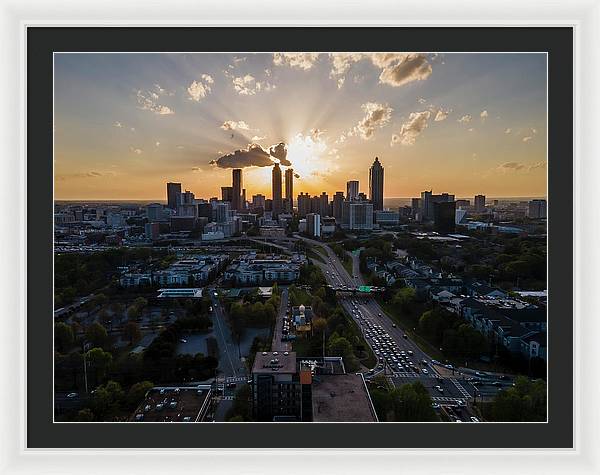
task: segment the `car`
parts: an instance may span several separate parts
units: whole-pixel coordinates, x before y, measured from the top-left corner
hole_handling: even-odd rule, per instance
[[[413,356],[413,352],[412,350],[408,350],[407,352],[409,356]]]
[[[408,339],[408,336],[405,334],[403,334],[403,338],[406,339]]]
[[[499,381],[494,381],[492,384],[497,387],[501,386],[501,382]]]
[[[209,312],[213,312],[213,307],[211,306],[209,306]]]
[[[180,338],[180,343],[185,343],[183,344],[187,343],[187,340],[182,338],[181,340]]]
[[[394,322],[392,325],[393,328],[397,328],[397,326]]]
[[[444,391],[444,390],[440,385],[436,385],[435,388],[438,392],[443,393]]]
[[[78,397],[78,393],[73,392],[66,395],[67,398],[72,399]]]
[[[431,405],[433,409],[439,409],[440,407],[440,405],[436,403],[432,403],[432,405]]]
[[[428,374],[428,370],[424,368],[422,369],[422,373],[426,375]]]
[[[471,417],[470,418],[471,422],[480,422],[478,418],[473,416]]]
[[[458,400],[457,404],[458,404],[459,407],[466,407],[466,402],[463,400]]]
[[[236,388],[237,385],[236,382],[230,382],[228,383],[227,383],[226,387],[229,388]]]
[[[368,374],[374,374],[374,369],[370,369],[368,372]]]

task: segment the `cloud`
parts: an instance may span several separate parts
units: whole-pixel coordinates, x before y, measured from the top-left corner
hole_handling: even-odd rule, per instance
[[[502,164],[497,167],[502,171],[517,171],[522,170],[526,168],[524,164],[519,162],[506,162]]]
[[[476,129],[472,128],[469,128],[468,131],[470,132],[472,132]]]
[[[487,110],[483,110],[480,114],[480,119],[481,117],[482,121],[486,121],[484,120],[489,117],[487,116],[489,115]]]
[[[121,122],[117,121],[113,123],[113,127],[120,128],[124,127],[123,126]]]
[[[435,121],[437,122],[445,120],[452,111],[451,109],[446,110],[440,109],[438,110],[437,111],[434,120]]]
[[[285,143],[282,142],[278,144],[270,147],[269,150],[270,155],[278,160],[282,165],[287,166],[291,166],[291,162],[287,161],[287,147]]]
[[[545,169],[547,165],[547,162],[545,161],[539,161],[541,162],[537,162],[529,166],[529,171],[535,170],[538,169]]]
[[[526,136],[522,138],[523,143],[524,142],[527,142],[531,140],[532,140],[533,137],[531,136]]]
[[[422,54],[408,53],[330,53],[329,57],[332,63],[332,67],[330,73],[330,77],[337,81],[338,88],[342,87],[345,81],[345,75],[353,64],[365,59],[369,59],[373,65],[380,70],[379,83],[397,87],[403,86],[411,82],[423,80],[427,79],[431,75],[432,69],[426,55]]]
[[[159,104],[157,101],[159,98],[159,93],[152,91],[146,91],[138,90],[136,93],[136,97],[139,108],[143,110],[148,110],[158,115],[170,115],[175,114],[173,110],[167,106]]]
[[[252,137],[252,141],[260,141],[265,139],[267,137],[265,136],[258,136],[256,135]]]
[[[391,146],[397,143],[404,145],[414,145],[418,136],[428,127],[428,121],[431,116],[431,112],[429,110],[418,112],[413,112],[409,115],[409,119],[401,125],[400,133],[392,135]]]
[[[249,130],[250,128],[247,123],[245,123],[242,119],[241,121],[237,121],[227,120],[220,127],[221,129],[230,131],[239,129],[240,130]]]
[[[156,141],[155,144],[156,147],[159,147],[160,146],[160,142],[158,141]]]
[[[427,101],[427,100],[423,98],[419,98],[418,97],[417,102],[422,105],[426,103]]]
[[[207,74],[202,74],[199,81],[194,80],[188,87],[187,90],[190,99],[196,102],[200,102],[204,98],[211,92],[211,86],[214,82],[213,78]]]
[[[208,162],[220,168],[234,168],[257,167],[264,167],[271,166],[278,162],[285,166],[291,166],[291,164],[287,159],[287,146],[283,142],[273,146],[266,150],[259,144],[251,143],[244,149],[237,150],[233,152],[222,156],[215,160]]]
[[[311,69],[316,63],[319,57],[319,53],[274,53],[273,58],[273,64],[280,66],[286,65],[292,68],[307,70]]]
[[[393,109],[387,104],[369,102],[361,105],[362,110],[365,112],[365,115],[353,129],[346,134],[349,136],[355,135],[365,140],[369,140],[373,135],[376,129],[384,127],[390,120]],[[345,139],[340,138],[342,143]]]
[[[321,137],[325,132],[326,131],[316,128],[314,128],[310,130],[310,134],[311,138],[315,141],[319,140]]]
[[[139,155],[143,153],[142,149],[138,148],[131,147],[129,148],[130,152],[137,154],[138,155]]]
[[[370,56],[373,64],[382,68],[379,78],[380,83],[389,85],[395,87],[399,87],[415,81],[419,81],[427,79],[432,74],[432,68],[424,54],[409,54],[375,54]]]
[[[331,59],[332,65],[330,73],[330,78],[336,80],[338,88],[342,87],[345,81],[345,76],[347,72],[353,64],[365,58],[366,56],[360,53],[330,53],[329,58]]]
[[[463,123],[467,123],[471,121],[472,117],[472,116],[468,114],[463,116],[459,119],[458,118],[458,122]]]
[[[247,75],[239,77],[234,77],[232,81],[236,92],[241,95],[254,95],[259,92],[264,91],[269,91],[277,87],[267,81],[261,82],[262,81],[257,81],[255,77],[249,74],[245,74]]]
[[[510,128],[506,128],[504,132],[506,134],[510,134],[512,131],[512,129]]]

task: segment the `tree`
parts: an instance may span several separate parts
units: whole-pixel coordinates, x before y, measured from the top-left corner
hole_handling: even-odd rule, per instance
[[[99,322],[94,322],[87,328],[86,333],[86,339],[95,347],[104,347],[108,342],[108,334],[105,328]]]
[[[542,422],[546,420],[546,408],[547,390],[546,383],[542,380],[532,381],[525,377],[519,376],[515,381],[515,385],[505,390],[499,392],[492,403],[492,412],[491,419],[495,421],[510,422]]]
[[[126,399],[127,405],[133,410],[145,396],[148,391],[154,387],[154,384],[150,381],[142,381],[132,385],[128,392]]]
[[[327,320],[323,318],[319,317],[312,319],[312,329],[317,333],[321,334],[327,327]]]
[[[123,336],[129,340],[130,345],[138,341],[141,337],[141,332],[138,324],[134,321],[130,321],[123,327]]]
[[[106,375],[109,368],[112,363],[112,354],[105,351],[101,348],[95,347],[97,348],[93,348],[86,353],[87,363],[90,369],[94,371],[96,384],[97,383],[102,380]]]
[[[89,408],[85,408],[80,410],[79,409],[76,420],[79,422],[93,422],[94,420],[94,414]]]
[[[141,317],[141,310],[136,305],[132,305],[128,307],[127,312],[127,316],[130,321],[132,321],[136,320]]]
[[[410,310],[410,306],[414,301],[416,297],[416,292],[413,288],[409,287],[404,287],[399,289],[394,296],[393,301],[393,305],[400,307],[403,312],[406,313]]]
[[[120,384],[114,381],[108,381],[105,385],[99,386],[94,392],[91,403],[92,408],[98,419],[105,420],[106,415],[111,412],[118,409],[124,394]]]
[[[62,322],[57,322],[54,327],[55,347],[59,352],[64,353],[68,351],[73,345],[74,341],[74,336],[72,328],[68,325]]]

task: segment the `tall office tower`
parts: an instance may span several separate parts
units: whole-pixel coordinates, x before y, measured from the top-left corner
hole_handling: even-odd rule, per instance
[[[528,212],[527,214],[530,219],[538,219],[547,218],[547,201],[544,199],[536,199],[528,202]]]
[[[181,193],[181,199],[180,204],[185,205],[195,204],[194,203],[195,197],[194,193],[191,192],[187,190],[183,193]]]
[[[216,214],[215,221],[218,223],[226,223],[230,221],[230,202],[221,202],[216,204]]]
[[[474,198],[474,202],[475,212],[477,213],[481,213],[485,211],[486,196],[484,195],[476,195]]]
[[[431,221],[434,220],[433,204],[442,202],[454,202],[455,196],[447,193],[443,193],[438,195],[433,195],[431,191],[426,191],[421,193],[421,220]]]
[[[233,187],[232,196],[232,209],[237,211],[242,209],[242,192],[243,186],[242,169],[233,169],[232,174],[232,189]]]
[[[293,209],[294,204],[293,199],[293,189],[294,173],[293,169],[289,168],[285,170],[285,198],[288,203],[290,213]]]
[[[321,210],[321,198],[317,195],[316,195],[310,198],[310,212],[313,213],[319,214]]]
[[[343,202],[342,228],[352,230],[373,230],[373,205],[370,201],[347,200]]]
[[[348,181],[347,184],[347,191],[346,195],[348,200],[352,200],[357,199],[359,192],[359,181],[354,180],[352,181]]]
[[[213,207],[211,203],[199,203],[198,205],[197,203],[198,213],[198,217],[203,217],[208,219],[209,221],[212,220],[213,214]]]
[[[419,198],[412,198],[411,201],[411,216],[414,218],[418,218],[421,206],[421,199]]]
[[[307,234],[312,237],[321,237],[321,215],[313,213],[308,213],[306,217]]]
[[[246,209],[247,205],[246,194],[246,188],[242,189],[241,202],[241,208],[242,210]]]
[[[433,203],[434,227],[435,231],[442,233],[451,233],[455,231],[456,217],[456,205],[455,201],[440,201]]]
[[[277,217],[282,211],[282,175],[280,167],[278,163],[276,163],[273,168],[272,173],[272,213],[273,217]]]
[[[146,215],[149,223],[153,223],[165,220],[163,210],[163,205],[159,203],[151,203],[146,206]]]
[[[323,217],[328,216],[330,215],[329,208],[329,201],[328,196],[326,192],[322,192],[321,196],[319,197],[320,201],[319,205],[319,209],[318,213]]]
[[[311,211],[310,209],[311,203],[310,199],[310,195],[302,192],[297,197],[298,214],[300,218],[304,218]]]
[[[224,201],[229,202],[231,203],[233,199],[233,187],[221,187],[221,200]]]
[[[252,208],[260,208],[265,209],[265,196],[261,194],[257,194],[252,196]]]
[[[177,210],[177,206],[179,205],[179,201],[181,193],[181,183],[177,183],[167,182],[167,207],[173,210]]]
[[[342,223],[341,222],[342,216],[342,210],[344,199],[344,193],[339,191],[335,193],[332,202],[332,212],[333,216],[338,224]]]
[[[373,204],[374,211],[383,210],[383,198],[384,176],[384,170],[377,156],[369,170],[369,198]]]

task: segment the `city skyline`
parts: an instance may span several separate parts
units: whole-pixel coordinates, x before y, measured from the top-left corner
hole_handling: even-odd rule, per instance
[[[315,195],[346,190],[346,181],[359,180],[361,192],[368,193],[369,169],[376,155],[385,166],[384,198],[409,198],[431,188],[463,197],[484,194],[490,197],[546,197],[546,56],[542,54],[442,54],[420,53],[352,54],[257,54],[55,54],[55,196],[57,200],[164,200],[164,182],[179,182],[203,199],[221,195],[221,186],[231,186],[231,168],[242,168],[247,199],[256,194],[271,196],[271,164],[279,162],[283,171],[294,168],[294,198],[302,191]]]

